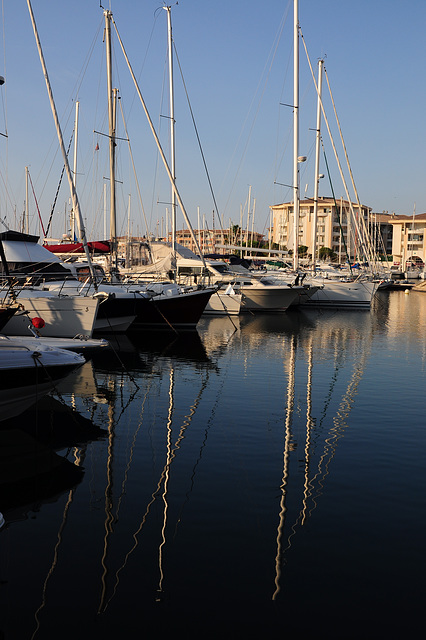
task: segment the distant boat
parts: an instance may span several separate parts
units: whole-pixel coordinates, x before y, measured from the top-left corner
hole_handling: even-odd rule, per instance
[[[301,305],[307,308],[315,307],[320,308],[345,309],[370,309],[373,297],[378,287],[378,283],[367,280],[359,279],[351,281],[327,280],[320,278],[313,278],[309,280],[307,277],[308,283],[317,284],[319,288],[309,300]]]
[[[237,292],[231,284],[226,285],[226,283],[221,286],[217,290],[211,297],[202,315],[223,315],[236,316],[241,312],[242,294]]]
[[[25,344],[18,339],[0,335],[0,421],[17,416],[53,389],[56,384],[85,363],[85,358],[80,354],[39,344],[30,346]]]
[[[84,255],[85,251],[83,243],[79,242],[65,242],[57,244],[50,243],[45,241],[42,245],[51,252],[55,254],[68,254]],[[98,241],[92,242],[88,241],[87,244],[89,251],[92,252],[107,254],[111,252],[111,246],[109,241]]]
[[[219,309],[221,304],[227,304],[222,292],[228,285],[232,286],[233,291],[241,297],[240,311],[284,311],[298,300],[300,294],[306,290],[303,286],[298,286],[288,282],[277,282],[267,277],[255,277],[247,268],[239,271],[232,270],[226,262],[222,260],[205,259],[204,263],[198,256],[187,248],[176,244],[175,249],[175,257],[177,278],[183,280],[187,279],[188,284],[196,282],[208,282],[215,286],[221,287],[212,297],[208,307],[206,307],[205,313],[212,313],[214,308]],[[164,242],[155,242],[151,244],[152,265],[143,266],[139,273],[141,278],[147,277],[149,273],[162,273],[161,269],[166,269],[170,261],[172,252],[171,246]],[[138,274],[134,273],[132,277],[137,278]]]

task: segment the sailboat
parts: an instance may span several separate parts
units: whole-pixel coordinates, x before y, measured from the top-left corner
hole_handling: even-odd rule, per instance
[[[135,317],[129,328],[131,332],[145,329],[178,330],[195,328],[210,298],[214,292],[213,288],[196,287],[192,288],[182,288],[173,282],[159,283],[141,283],[135,284],[112,283],[102,282],[102,289],[108,291],[111,295],[120,296],[122,303],[125,299],[129,300],[135,314]],[[107,70],[107,82],[110,150],[110,240],[113,252],[116,252],[116,209],[115,186],[115,149],[116,141],[115,102],[117,98],[117,92],[112,86],[111,37],[112,12],[104,9]],[[114,274],[117,273],[116,253],[112,260]],[[175,187],[174,178],[171,185]]]
[[[225,260],[207,258],[203,260],[186,247],[176,244],[174,253],[177,277],[188,283],[201,282],[206,282],[219,288],[211,298],[205,310],[205,315],[215,315],[222,314],[237,315],[241,312],[248,311],[284,311],[297,302],[302,294],[306,292],[306,288],[294,284],[295,277],[280,282],[265,276],[258,277],[247,269],[234,270]],[[145,274],[154,269],[156,273],[161,273],[161,266],[170,259],[171,249],[168,243],[154,241],[151,245],[151,252],[153,259],[153,265],[146,267]]]
[[[372,300],[377,289],[378,283],[363,279],[350,278],[339,280],[329,280],[315,275],[315,261],[316,231],[314,227],[315,240],[313,244],[313,255],[314,273],[304,273],[304,283],[317,286],[315,293],[308,299],[301,301],[301,306],[327,308],[370,309]],[[299,155],[299,33],[298,0],[294,0],[294,92],[293,125],[294,129],[293,160],[294,217],[294,239],[293,268],[295,272],[299,273],[298,253],[300,189],[299,184],[299,162],[304,161],[304,157]],[[319,155],[321,112],[324,113],[321,95],[323,65],[320,60],[318,85],[316,85],[318,99],[317,114],[317,132],[316,141],[315,186],[314,207],[317,206],[319,175]]]
[[[183,288],[174,282],[164,283],[139,283],[135,285],[113,284],[111,291],[125,291],[129,297],[133,297],[136,316],[129,329],[135,331],[146,329],[179,331],[195,329],[208,302],[214,292],[214,288],[195,287]],[[115,117],[116,111],[114,103],[117,97],[117,92],[112,86],[111,37],[112,12],[104,9],[107,70],[108,108],[109,120],[110,158],[110,219],[111,245],[116,252],[116,213],[115,190],[115,152],[116,126]],[[163,154],[164,159],[172,185],[173,194],[177,193],[175,180]],[[126,59],[141,100],[141,94],[129,62],[126,55]],[[145,108],[156,141],[162,153],[158,138]],[[183,211],[185,211],[179,195],[178,200]],[[117,266],[115,258],[115,272]]]
[[[71,174],[56,110],[32,10],[30,0],[27,1],[50,100],[71,192],[74,210],[79,221],[80,232],[87,259],[87,267],[91,275],[82,291],[78,280],[62,278],[56,283],[51,281],[44,286],[53,294],[59,292],[72,298],[78,298],[81,293],[84,300],[102,298],[96,320],[96,331],[126,331],[131,326],[133,330],[142,328],[171,329],[175,331],[179,328],[194,329],[211,295],[214,290],[197,290],[188,292],[168,286],[160,291],[148,291],[141,286],[124,288],[111,282],[102,282],[102,291],[99,291],[99,283],[96,277],[90,256],[75,186]],[[111,244],[114,252],[116,248],[115,201],[115,111],[113,102],[116,97],[116,91],[112,89],[111,36],[111,27],[112,13],[104,10],[107,56],[108,106],[109,116],[110,161],[111,185]]]
[[[8,335],[20,336],[24,335],[33,336],[30,317],[42,318],[44,325],[44,336],[50,337],[72,338],[77,335],[92,336],[99,304],[99,299],[95,297],[72,296],[57,292],[51,292],[39,286],[42,281],[56,276],[55,269],[64,277],[64,271],[60,264],[50,259],[50,254],[46,251],[48,260],[43,255],[43,247],[37,244],[38,237],[11,231],[0,233],[0,242],[3,248],[3,259],[0,265],[0,293],[6,306],[15,303],[17,310],[4,325],[1,331]],[[12,278],[14,283],[12,288],[11,283]]]
[[[9,335],[18,335],[33,336],[33,330],[29,316],[35,316],[43,327],[43,337],[72,338],[78,335],[91,338],[97,318],[100,300],[106,301],[109,307],[111,303],[107,294],[98,294],[97,289],[90,295],[80,295],[78,291],[49,290],[45,285],[47,281],[58,279],[62,281],[71,276],[70,271],[63,266],[57,258],[38,243],[39,237],[8,230],[0,235],[0,242],[2,249],[0,272],[5,300],[19,300],[20,308],[2,330]],[[88,249],[76,191],[73,183],[48,76],[31,6],[28,0],[28,6],[54,118],[68,179],[70,183],[73,207],[79,216],[83,247],[90,261],[90,256]],[[113,301],[114,308],[118,309],[117,304]]]

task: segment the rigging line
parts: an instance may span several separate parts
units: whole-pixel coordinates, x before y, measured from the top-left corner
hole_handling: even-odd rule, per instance
[[[144,57],[142,61],[140,70],[138,76],[138,81],[139,83],[144,68],[150,47],[156,25],[157,19],[161,12],[162,7],[158,7],[154,12],[154,20],[151,31],[146,48]],[[134,103],[137,97],[137,92],[135,91],[132,99],[130,103],[129,114],[131,113],[134,105]]]
[[[328,162],[323,143],[322,136],[321,138],[321,143],[323,150],[324,157],[328,176],[334,202],[335,210],[338,218],[339,226],[341,234],[342,241],[346,255],[349,265],[350,271],[352,275],[352,269],[350,257],[347,248],[342,226],[340,216],[339,209],[338,209],[330,174]]]
[[[326,125],[330,140],[334,153],[340,175],[346,195],[353,220],[360,237],[362,236],[357,219],[354,212],[346,181],[344,176],[341,164],[331,131],[327,115],[325,111],[322,98],[319,94],[318,88],[315,76],[304,38],[299,26],[300,33],[308,63],[319,100],[324,121]]]
[[[80,79],[75,84],[71,92],[71,96],[78,95],[79,89],[80,89],[84,78],[97,41],[100,28],[99,27],[93,39],[91,47],[87,55],[85,64],[83,66],[84,71],[80,75]],[[65,108],[60,120],[65,122],[64,128],[67,126],[72,115],[75,102],[71,97],[70,105]],[[41,192],[43,194],[47,184],[49,176],[59,151],[58,147],[54,153],[52,161],[48,170],[46,173],[46,178],[43,186]],[[38,181],[46,163],[50,152],[55,143],[55,138],[53,138],[49,148],[46,153],[36,181]],[[68,116],[67,113],[67,109],[69,108]]]
[[[176,58],[179,68],[183,85],[189,108],[196,135],[197,140],[202,158],[208,181],[216,212],[218,216],[221,230],[223,232],[222,222],[212,184],[207,166],[205,157],[194,116],[186,85],[184,78],[182,69],[174,41],[173,42]]]
[[[28,176],[30,181],[34,199],[36,206],[39,219],[44,236],[46,236],[46,234],[43,223],[39,207],[34,188],[30,173],[28,170]]]
[[[7,178],[5,181],[5,178],[2,171],[1,173],[0,171],[0,178],[2,183],[4,187],[5,193],[13,211],[13,208],[15,204],[13,201],[11,196],[9,190],[7,183]],[[7,214],[6,212],[6,216],[7,218]]]
[[[226,210],[239,173],[241,169],[242,163],[249,143],[256,119],[260,109],[260,106],[272,68],[273,62],[274,62],[278,47],[287,18],[290,2],[287,7],[287,10],[282,19],[275,41],[272,46],[268,58],[272,57],[264,84],[262,95],[257,108],[256,114],[251,126],[249,135],[247,140],[230,190],[229,195],[224,208]],[[265,67],[263,71],[249,108],[233,153],[228,166],[228,170],[236,152],[236,150],[240,141],[247,122],[249,114],[252,108],[254,102],[254,98],[258,93],[262,78],[265,73],[265,69],[268,63],[265,63]]]
[[[49,233],[50,228],[52,221],[53,215],[57,201],[63,177],[65,170],[65,165],[63,165],[61,174],[59,182],[52,207],[45,235],[46,237]],[[72,141],[74,134],[74,130],[73,130],[69,143],[67,151],[67,158],[69,155],[69,153]]]
[[[84,63],[83,64],[82,70],[80,73],[79,80],[76,81],[75,86],[71,94],[78,96],[81,86],[87,71],[88,66],[93,54],[93,52],[98,41],[100,31],[103,25],[103,19],[101,19],[97,30],[93,38],[91,46],[90,46]]]
[[[130,139],[127,128],[127,125],[125,120],[124,115],[122,104],[122,100],[119,100],[120,110],[122,118],[125,134],[127,140],[131,162],[138,195],[139,200],[146,228],[146,232],[148,233],[148,226],[145,211],[143,204],[139,183],[135,167],[134,159],[131,146]]]
[[[205,261],[192,227],[185,207],[182,200],[174,179],[156,131],[154,127],[145,102],[135,77],[134,72],[127,55],[125,48],[118,31],[117,26],[111,15],[111,20],[114,26],[116,34],[136,89],[142,106],[150,128],[156,143],[173,190],[191,235],[192,239],[205,268]]]
[[[157,228],[153,221],[154,211],[154,207],[159,204],[160,200],[159,195],[155,200],[155,193],[157,189],[157,184],[160,183],[159,190],[161,186],[161,182],[159,178],[159,174],[160,154],[158,150],[155,156],[155,166],[153,172],[153,179],[150,210],[150,225],[146,225],[146,235],[148,242],[153,233],[152,229]],[[160,104],[158,122],[158,129],[159,135],[162,135],[161,122],[162,124],[162,116],[165,87],[165,75],[166,71],[163,71],[162,84],[160,95]],[[168,220],[167,209],[166,212],[166,229],[168,226]]]
[[[340,123],[335,105],[327,72],[324,65],[324,72],[326,79],[329,91],[340,136],[341,141],[347,164],[348,169],[356,199],[358,207],[361,209],[360,201],[359,198],[354,179],[352,170],[347,152],[346,147],[341,129]],[[365,227],[365,221],[361,215],[361,223],[363,228],[364,234],[364,241],[367,245],[371,253],[369,257],[375,264],[375,257],[374,252],[371,247],[371,241],[369,241],[369,235],[367,230]]]
[[[291,134],[292,134],[293,125],[289,126],[287,132],[286,141],[284,145],[279,145],[280,133],[280,128],[281,120],[280,116],[281,112],[281,98],[278,107],[278,119],[277,126],[276,143],[274,164],[275,170],[275,176],[277,176],[279,171],[289,143],[292,138]],[[282,96],[284,92],[284,88],[287,83],[287,78],[289,70],[291,59],[291,54],[289,54],[285,71],[283,75],[282,89],[280,95]],[[279,149],[281,151],[279,154]]]
[[[4,7],[4,0],[2,0],[2,20],[3,42],[3,72],[5,77],[7,77],[6,62],[6,37],[5,30]],[[5,120],[5,137],[8,138],[7,115],[7,84],[5,84],[5,89],[1,91],[2,99],[3,109]],[[6,100],[3,99],[5,94]],[[6,93],[3,95],[3,91]]]

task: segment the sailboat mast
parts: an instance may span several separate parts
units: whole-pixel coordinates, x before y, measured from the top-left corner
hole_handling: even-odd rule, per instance
[[[323,65],[324,61],[319,59],[318,68],[318,85],[317,90],[318,94],[317,111],[316,134],[315,165],[314,196],[313,226],[312,237],[312,247],[313,273],[316,269],[317,239],[317,229],[318,207],[319,174],[320,150],[320,145],[321,135],[320,131],[321,125],[321,105]]]
[[[298,0],[294,0],[294,87],[293,110],[293,174],[294,196],[294,244],[293,267],[296,271],[298,267],[298,253],[299,231],[299,201],[300,197],[299,190],[299,171],[298,167],[299,139],[299,30],[298,7]]]
[[[74,147],[73,170],[73,180],[74,186],[76,189],[77,169],[77,156],[78,134],[78,128],[79,106],[79,101],[76,101],[75,108],[75,115],[74,138]],[[75,227],[75,213],[76,212],[72,211],[71,218],[71,236],[72,240],[76,240]]]
[[[105,24],[106,58],[107,68],[107,87],[108,109],[109,133],[109,147],[110,169],[110,236],[112,248],[113,260],[115,260],[116,252],[116,201],[115,178],[115,156],[116,114],[116,89],[112,89],[112,62],[111,39],[111,11],[104,10]]]
[[[150,128],[153,135],[160,155],[173,189],[175,196],[183,215],[189,230],[196,249],[199,254],[204,267],[206,267],[205,259],[201,251],[181,197],[177,188],[176,183],[173,177],[163,149],[162,148],[159,138],[156,132],[151,118],[144,100],[134,72],[126,52],[121,38],[114,22],[117,37],[124,56],[136,90],[146,116]]]
[[[170,169],[173,181],[175,182],[176,178],[175,165],[175,128],[174,105],[174,87],[173,64],[173,52],[172,48],[173,44],[172,35],[171,10],[171,6],[165,6],[164,8],[167,12],[168,36],[168,55],[169,77],[169,107],[170,129]],[[171,243],[172,247],[173,259],[175,258],[176,242],[176,198],[174,190],[172,189],[171,197],[172,217],[172,241]]]
[[[25,180],[26,190],[25,211],[25,229],[26,233],[29,233],[29,170],[27,165],[25,168]]]

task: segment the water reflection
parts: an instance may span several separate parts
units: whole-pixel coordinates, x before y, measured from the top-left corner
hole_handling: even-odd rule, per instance
[[[12,523],[28,518],[29,514],[39,512],[45,503],[56,501],[63,494],[82,481],[83,470],[57,453],[21,429],[4,427],[0,431],[0,506],[7,526]]]
[[[294,542],[298,529],[306,525],[326,488],[326,480],[340,441],[349,425],[349,416],[355,400],[364,369],[369,360],[375,321],[371,314],[352,312],[320,311],[288,313],[284,316],[268,314],[240,318],[238,334],[233,339],[238,340],[247,360],[258,350],[270,361],[281,356],[283,364],[282,386],[284,403],[282,408],[283,424],[282,473],[276,543],[275,570],[275,586],[271,597],[275,602],[280,596],[284,579],[283,570],[286,563],[286,555]],[[208,336],[210,326],[202,327]],[[288,491],[292,494],[289,503]]]
[[[69,625],[69,638],[83,628],[96,637],[121,630],[126,637],[155,629],[177,630],[176,621],[189,628],[196,623],[222,628],[231,615],[229,629],[264,630],[267,621],[277,620],[276,629],[293,634],[303,614],[302,602],[308,602],[313,617],[306,627],[311,633],[322,611],[326,618],[330,600],[348,617],[348,599],[341,591],[339,558],[344,557],[355,592],[367,588],[344,547],[354,535],[364,558],[365,530],[383,529],[380,510],[386,501],[386,488],[371,508],[361,536],[359,515],[368,507],[368,486],[354,461],[383,448],[383,435],[374,435],[381,411],[373,384],[388,371],[377,367],[382,358],[394,359],[395,341],[401,338],[410,366],[419,362],[424,341],[423,318],[413,318],[412,331],[400,327],[401,315],[408,323],[410,300],[412,312],[422,316],[423,300],[387,298],[372,313],[320,311],[205,319],[193,336],[117,339],[109,353],[98,354],[60,388],[61,398],[82,419],[72,438],[66,431],[43,442],[77,469],[80,481],[69,484],[48,512],[24,523],[28,529],[7,528],[10,536],[34,535],[36,550],[19,543],[20,554],[12,552],[9,567],[18,575],[7,587],[8,601],[18,601],[17,587],[24,579],[21,565],[30,567],[25,576],[26,621],[17,637],[47,638],[60,625],[70,603],[76,615]],[[38,550],[39,562],[35,567],[27,561]],[[59,406],[53,412],[65,426]],[[391,471],[397,474],[401,458]],[[321,593],[312,588],[321,583]],[[51,421],[45,413],[43,423]]]
[[[142,371],[155,360],[161,358],[169,358],[188,363],[207,365],[209,362],[205,347],[198,332],[183,332],[178,335],[172,335],[166,332],[153,332],[145,334],[119,335],[111,336],[110,342],[111,348],[110,352],[101,350],[93,354],[93,360],[98,368],[121,369],[125,368],[129,371]]]

